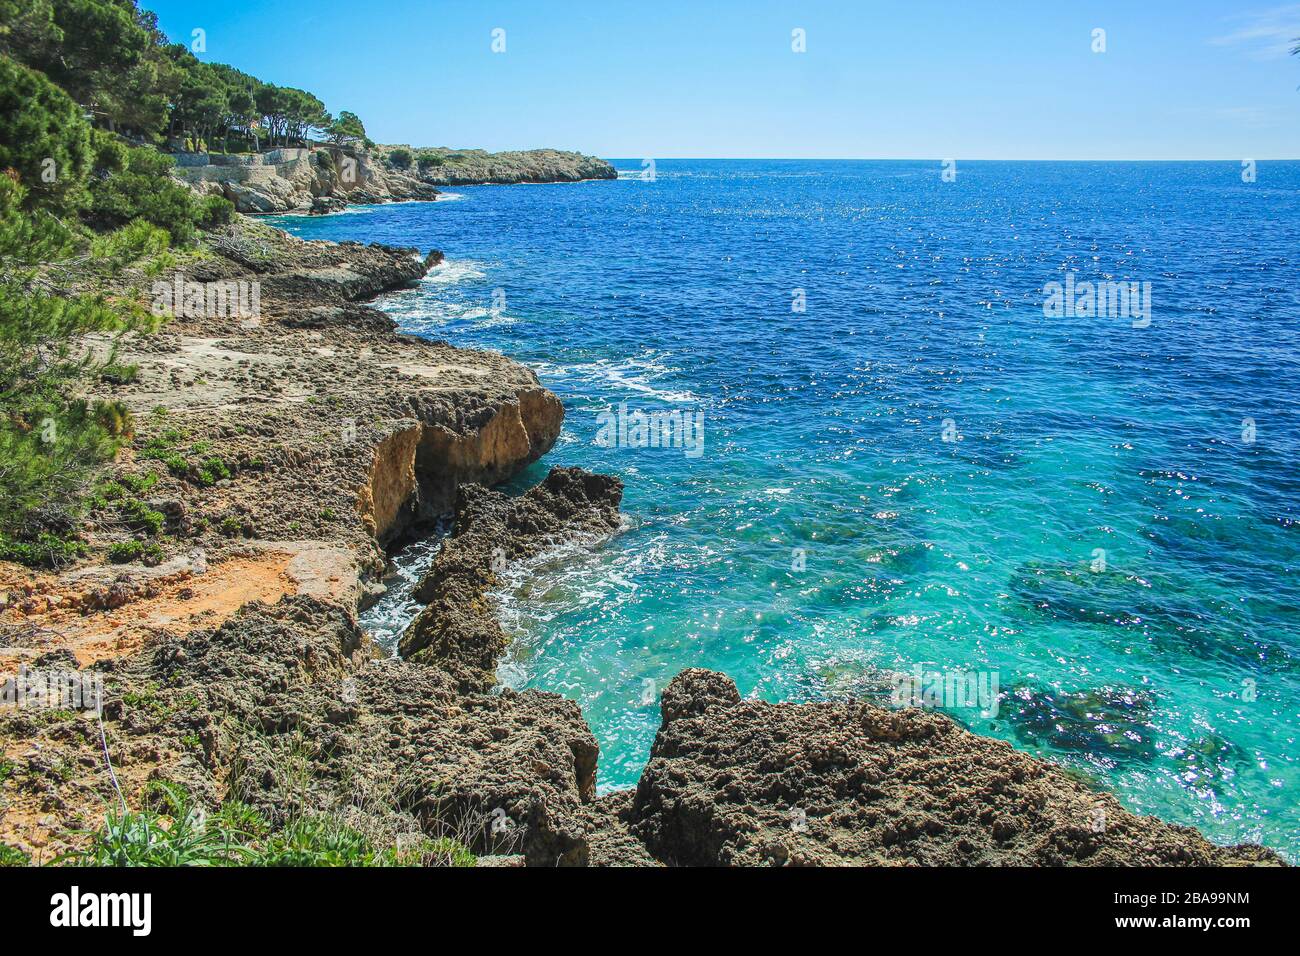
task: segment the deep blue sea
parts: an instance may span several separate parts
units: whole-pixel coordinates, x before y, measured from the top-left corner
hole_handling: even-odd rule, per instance
[[[276,220],[299,237],[376,241],[444,250],[448,263],[383,304],[409,331],[471,348],[499,350],[531,366],[567,405],[566,427],[554,451],[514,484],[522,489],[559,463],[615,473],[625,479],[626,530],[609,541],[564,548],[512,573],[501,596],[514,644],[500,671],[506,684],[557,691],[579,701],[600,743],[602,789],[635,783],[659,722],[657,691],[689,665],[726,670],[744,694],[779,702],[887,692],[899,675],[959,675],[998,697],[942,696],[933,701],[970,727],[1089,774],[1134,810],[1197,826],[1218,842],[1258,840],[1300,860],[1300,162],[1260,163],[1253,183],[1236,163],[960,163],[951,182],[938,162],[659,160],[649,181],[639,160],[622,161],[622,180],[565,185],[458,188],[439,203],[361,207],[339,216]],[[1081,305],[1047,316],[1045,287],[1064,282],[1137,282],[1150,298],[1141,316]],[[636,413],[676,412],[703,426],[690,447],[637,447]],[[630,429],[606,428],[621,403]]]

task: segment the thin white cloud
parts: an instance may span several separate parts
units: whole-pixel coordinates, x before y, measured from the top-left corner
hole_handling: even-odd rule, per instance
[[[1237,25],[1230,32],[1210,40],[1213,45],[1237,47],[1244,49],[1254,58],[1271,59],[1288,55],[1300,42],[1300,4],[1293,4],[1229,18],[1229,22]]]

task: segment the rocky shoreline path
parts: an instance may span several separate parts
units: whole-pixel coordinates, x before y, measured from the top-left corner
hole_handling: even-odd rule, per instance
[[[441,257],[411,249],[301,241],[241,216],[184,266],[185,282],[258,282],[259,314],[173,318],[156,334],[129,342],[123,356],[139,373],[110,392],[133,411],[139,433],[114,470],[161,525],[161,545],[142,560],[111,564],[109,550],[137,533],[121,509],[105,508],[89,526],[90,558],[56,575],[0,564],[0,671],[77,668],[105,679],[104,738],[127,803],[138,807],[151,780],[178,782],[209,810],[234,797],[268,814],[327,812],[388,839],[453,836],[486,862],[540,865],[1277,864],[1281,859],[1259,846],[1218,847],[1189,829],[1134,815],[1058,767],[966,731],[944,715],[865,703],[770,704],[741,698],[730,678],[704,670],[685,671],[662,692],[663,723],[637,789],[597,798],[599,748],[576,703],[556,694],[497,687],[495,665],[507,642],[488,596],[502,563],[523,559],[566,537],[616,534],[622,485],[617,478],[560,468],[518,499],[490,489],[547,453],[559,435],[565,410],[532,372],[507,358],[403,335],[367,299],[417,282]],[[47,863],[98,826],[115,793],[94,717],[21,708],[0,711],[0,839]],[[450,511],[452,528],[416,596],[425,608],[401,639],[399,659],[380,654],[357,624],[357,611],[375,597],[390,545]]]

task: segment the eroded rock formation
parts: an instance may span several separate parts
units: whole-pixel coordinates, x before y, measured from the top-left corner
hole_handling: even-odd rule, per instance
[[[554,468],[544,482],[515,499],[477,485],[461,485],[453,527],[432,567],[415,589],[415,597],[427,605],[400,640],[401,657],[445,670],[466,691],[486,691],[494,685],[498,659],[507,646],[507,638],[486,593],[508,562],[523,560],[575,535],[599,536],[618,529],[622,482],[616,477],[592,474],[577,468]]]
[[[1002,741],[969,733],[945,715],[916,708],[893,709],[862,702],[775,704],[741,699],[733,682],[722,674],[690,669],[677,676],[662,693],[663,722],[631,805],[623,810],[623,823],[659,860],[680,865],[1152,865],[1243,865],[1280,862],[1272,852],[1257,846],[1219,847],[1191,829],[1128,813],[1112,796],[1092,790],[1062,769],[1017,750]]]

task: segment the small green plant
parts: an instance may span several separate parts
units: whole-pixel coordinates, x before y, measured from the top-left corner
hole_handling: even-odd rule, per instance
[[[473,867],[477,865],[477,858],[474,853],[461,843],[451,838],[444,837],[430,842],[424,847],[421,855],[428,865],[436,865],[454,867]]]
[[[17,848],[0,842],[0,867],[14,867],[29,866],[31,863],[30,857],[25,853]]]
[[[158,809],[135,812],[110,812],[102,829],[94,834],[88,848],[70,854],[58,861],[83,866],[214,866],[238,863],[246,853],[245,841],[254,834],[238,828],[218,814],[210,821],[200,808],[196,807],[185,789],[170,783],[155,780],[145,793]]]
[[[163,456],[159,459],[173,476],[179,478],[184,478],[188,474],[189,468],[189,463],[184,457],[178,453],[170,453]]]
[[[143,543],[137,540],[116,542],[110,546],[108,553],[109,560],[114,563],[128,563],[138,560],[141,556],[143,549]]]
[[[234,516],[228,516],[222,520],[220,527],[221,532],[227,536],[232,537],[242,534],[243,530],[243,525],[240,519]]]
[[[136,494],[144,494],[151,490],[157,483],[159,479],[158,473],[150,471],[142,475],[136,474],[124,474],[118,479],[123,486]]]
[[[64,534],[43,531],[28,540],[14,540],[0,532],[0,560],[6,560],[34,567],[63,567],[85,554],[85,544],[71,532]]]
[[[146,442],[141,452],[141,457],[162,462],[174,477],[188,479],[204,487],[210,487],[219,481],[231,479],[234,473],[231,464],[221,457],[209,455],[199,465],[192,465],[191,458],[205,456],[212,449],[212,442],[207,440],[194,441],[184,453],[179,447],[188,439],[188,434],[179,428],[168,428]]]
[[[95,491],[90,500],[91,507],[96,510],[105,510],[114,502],[121,500],[126,495],[126,488],[122,483],[111,480],[106,480],[101,482],[96,486]]]
[[[170,712],[168,707],[157,695],[157,686],[150,683],[144,691],[127,691],[122,694],[122,702],[129,708],[144,711],[159,717],[166,717]]]
[[[232,476],[232,472],[228,464],[222,459],[218,457],[211,457],[204,461],[197,470],[196,477],[197,482],[204,486],[211,486],[222,480],[229,480]]]
[[[129,384],[138,380],[140,366],[133,364],[110,363],[100,369],[100,380],[106,384],[121,385]]]
[[[133,539],[128,541],[116,542],[110,546],[108,553],[109,560],[114,563],[130,563],[138,560],[151,565],[155,565],[161,562],[164,557],[164,553],[160,545],[155,542],[145,542]]]
[[[89,846],[57,861],[84,866],[246,866],[269,867],[474,866],[477,858],[463,844],[451,839],[423,840],[411,847],[381,847],[365,835],[328,814],[300,815],[275,828],[259,811],[233,799],[212,814],[205,814],[182,787],[158,780],[145,793],[151,808],[137,812],[109,812],[103,827],[93,835]]]
[[[283,866],[340,867],[383,865],[384,859],[361,833],[325,817],[306,817],[294,821],[270,838],[264,847],[250,858],[250,865],[269,867]]]
[[[157,535],[163,528],[165,521],[165,514],[151,508],[138,498],[128,498],[122,502],[121,509],[122,516],[131,530],[148,535]]]
[[[186,432],[175,427],[165,429],[147,441],[142,448],[140,454],[141,458],[163,461],[167,455],[173,453],[177,445],[185,441],[188,436]],[[157,416],[158,409],[153,414]]]

